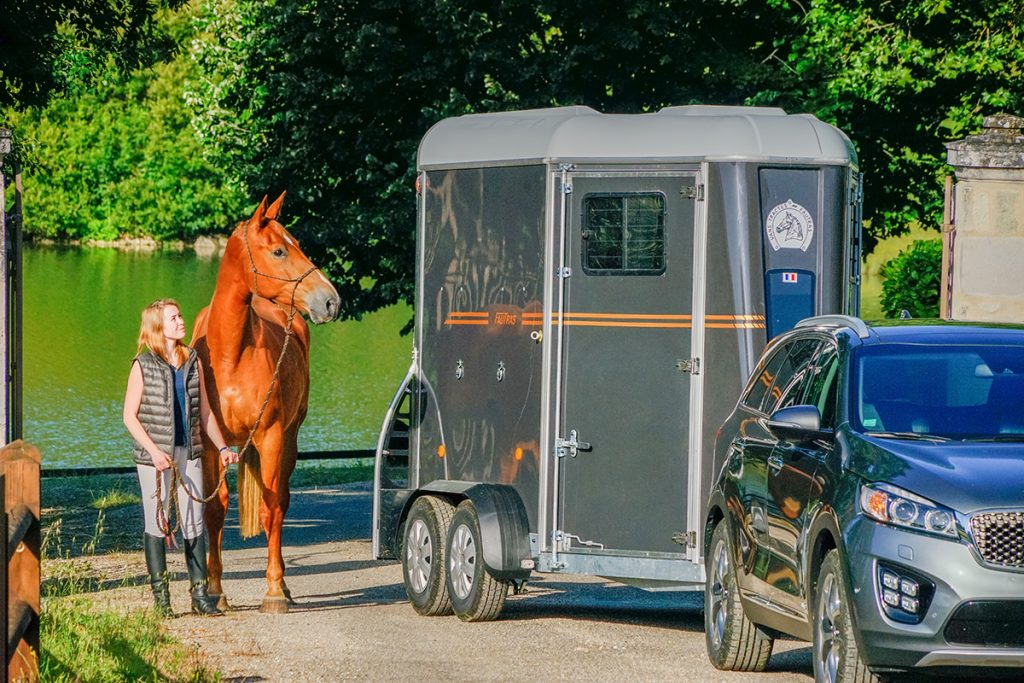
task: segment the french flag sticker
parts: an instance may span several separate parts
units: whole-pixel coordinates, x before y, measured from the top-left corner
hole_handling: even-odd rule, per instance
[[[798,274],[795,272],[783,272],[782,277],[783,283],[798,283]]]

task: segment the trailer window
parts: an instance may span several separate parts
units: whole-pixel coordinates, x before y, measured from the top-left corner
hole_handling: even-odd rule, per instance
[[[583,199],[583,264],[585,273],[598,275],[617,274],[660,274],[665,272],[665,257],[664,232],[666,199],[662,193],[603,193],[586,195]]]

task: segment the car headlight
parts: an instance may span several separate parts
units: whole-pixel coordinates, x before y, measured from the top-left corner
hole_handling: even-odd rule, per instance
[[[861,512],[870,518],[880,522],[954,538],[958,535],[955,515],[952,510],[900,488],[884,483],[861,484],[859,501]]]

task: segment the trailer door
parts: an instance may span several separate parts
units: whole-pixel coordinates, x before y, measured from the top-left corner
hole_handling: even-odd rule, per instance
[[[672,539],[686,530],[691,359],[692,285],[696,174],[573,173],[565,238],[564,302],[562,320],[562,418],[559,428],[561,488],[559,500],[563,552],[608,550],[682,554],[686,549]]]

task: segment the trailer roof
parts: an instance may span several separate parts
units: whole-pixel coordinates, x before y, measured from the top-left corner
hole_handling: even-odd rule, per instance
[[[808,114],[788,115],[780,108],[691,105],[665,108],[652,114],[603,114],[584,106],[467,115],[443,120],[431,127],[419,145],[418,162],[420,170],[553,162],[620,161],[667,162],[705,160],[772,160],[856,165],[856,154],[849,139],[840,130]]]

